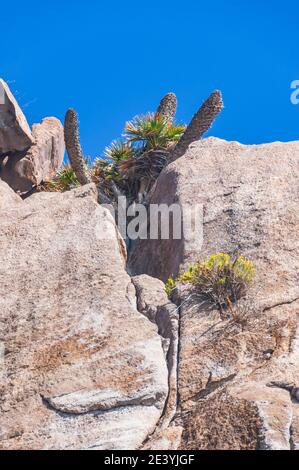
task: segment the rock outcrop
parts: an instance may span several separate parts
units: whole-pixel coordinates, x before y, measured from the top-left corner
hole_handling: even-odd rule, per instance
[[[45,181],[49,180],[61,165],[63,161],[65,150],[63,126],[59,120],[51,117],[43,119],[42,124],[33,124],[32,133],[24,115],[6,83],[0,79],[0,86],[4,90],[3,99],[4,103],[0,105],[0,178],[18,193],[27,193],[34,187]]]
[[[4,182],[0,183],[0,449],[268,449],[299,450],[299,216],[299,142],[247,145],[210,138],[192,144],[185,155],[167,166],[159,176],[150,194],[150,204],[180,204],[184,215],[196,206],[202,209],[203,232],[187,229],[181,239],[138,240],[132,246],[127,274],[126,248],[109,211],[98,205],[98,190],[92,183],[64,194],[50,193],[34,194],[24,201]],[[163,288],[168,276],[175,276],[190,264],[218,252],[227,252],[234,256],[240,254],[252,260],[257,270],[257,278],[245,297],[226,311],[220,311],[206,302],[198,302],[188,287],[178,288],[170,302]],[[2,157],[2,174],[13,188],[24,191],[40,182],[61,163],[63,148],[62,124],[52,118],[33,128],[30,150]]]
[[[64,194],[38,193],[23,201],[5,183],[0,181],[0,254],[1,258],[0,281],[0,344],[2,353],[0,367],[0,449],[138,449],[155,429],[162,415],[168,393],[168,371],[161,338],[155,325],[137,310],[135,288],[125,270],[125,247],[109,212],[97,204],[97,190],[92,184]]]
[[[22,152],[29,149],[34,141],[30,128],[22,111],[6,83],[0,78],[0,157],[9,153]]]
[[[203,238],[200,232],[193,239],[171,240],[142,240],[135,245],[130,262],[130,269],[137,274],[144,273],[165,280],[193,262],[217,252],[240,253],[252,260],[257,268],[258,277],[245,299],[235,306],[234,316],[222,317],[219,311],[206,304],[200,306],[190,296],[190,292],[181,292],[177,302],[180,308],[180,341],[178,390],[179,402],[175,423],[184,428],[180,448],[186,449],[299,449],[299,402],[289,393],[288,384],[299,387],[299,331],[298,326],[299,304],[299,219],[299,142],[279,143],[251,146],[211,138],[192,144],[184,156],[167,167],[157,180],[150,202],[171,204],[177,202],[186,207],[196,204],[203,205]]]
[[[50,179],[61,165],[63,161],[65,150],[63,127],[60,121],[55,118],[45,118],[42,123],[33,125],[32,135],[34,139],[34,143],[28,151],[23,153],[16,153],[3,159],[0,165],[0,176],[2,180],[8,183],[11,188],[18,192],[23,193],[29,192],[33,187],[38,185],[42,182]]]

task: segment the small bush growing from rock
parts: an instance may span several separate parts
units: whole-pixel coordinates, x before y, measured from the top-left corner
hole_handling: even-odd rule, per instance
[[[167,281],[165,285],[165,292],[167,293],[168,297],[170,297],[173,291],[176,286],[176,280],[174,278],[170,277]]]
[[[77,187],[81,185],[79,182],[74,171],[70,165],[65,165],[59,170],[58,170],[54,177],[48,182],[44,183],[40,189],[47,191],[62,192],[68,191]]]
[[[190,267],[187,271],[183,273],[175,280],[171,278],[167,281],[165,289],[169,296],[176,285],[191,285],[193,289],[200,297],[209,301],[221,309],[229,307],[231,303],[237,302],[240,298],[244,296],[248,287],[253,281],[256,274],[256,270],[253,265],[252,261],[248,260],[242,255],[234,259],[228,254],[224,253],[218,253],[209,257],[204,262],[198,262]]]

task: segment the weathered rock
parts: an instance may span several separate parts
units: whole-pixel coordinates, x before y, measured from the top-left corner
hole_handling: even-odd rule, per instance
[[[131,258],[131,269],[138,274],[143,273],[165,280],[171,275],[175,275],[190,263],[217,252],[240,253],[253,260],[259,276],[248,294],[248,299],[236,305],[235,320],[230,316],[223,318],[218,311],[207,305],[198,306],[187,291],[181,293],[180,304],[179,407],[176,422],[184,428],[181,449],[245,449],[265,448],[274,449],[299,449],[298,404],[287,389],[268,387],[272,381],[299,386],[299,334],[298,325],[299,303],[299,220],[299,142],[279,143],[251,146],[210,138],[191,145],[186,155],[167,167],[159,177],[150,202],[158,204],[179,202],[182,206],[203,205],[203,244],[199,233],[195,239],[141,241],[137,243]]]
[[[34,142],[30,149],[26,152],[15,153],[2,159],[2,163],[0,163],[0,176],[2,180],[6,182],[16,191],[21,193],[25,193],[29,191],[35,186],[39,185],[41,182],[49,180],[61,165],[64,157],[65,149],[63,127],[61,123],[58,119],[52,117],[43,119],[42,124],[37,124],[33,125],[32,135]]]
[[[12,191],[7,188],[7,184],[3,182],[0,180],[1,197],[0,198],[0,210],[1,212],[6,211],[8,211],[13,207],[22,203],[22,201],[18,195]]]
[[[177,382],[179,335],[179,320],[178,309],[174,303],[170,302],[166,293],[164,283],[157,279],[146,275],[142,275],[131,278],[136,290],[138,312],[143,314],[158,326],[158,331],[163,340],[163,344],[168,366],[168,379],[169,391],[167,400],[162,417],[154,433],[146,443],[145,449],[160,449],[165,445],[167,449],[177,448],[180,440],[177,435],[181,435],[180,429],[172,429],[169,426],[175,416],[177,409]]]
[[[64,194],[50,193],[35,194],[23,202],[5,183],[0,182],[1,215],[0,220],[0,342],[4,356],[0,372],[0,449],[137,449],[154,430],[161,416],[168,393],[168,373],[160,337],[157,332],[157,327],[137,311],[135,290],[125,270],[125,248],[109,212],[98,205],[96,187],[92,184]]]
[[[30,128],[22,111],[4,80],[0,79],[0,157],[11,152],[20,152],[27,150],[32,145],[34,140]]]
[[[145,315],[148,319],[154,323],[158,322],[156,318],[160,308],[164,306],[169,303],[168,297],[165,291],[165,286],[163,282],[156,278],[153,278],[147,275],[140,275],[132,278],[132,281],[135,287],[136,291],[137,301],[137,305],[138,311]]]

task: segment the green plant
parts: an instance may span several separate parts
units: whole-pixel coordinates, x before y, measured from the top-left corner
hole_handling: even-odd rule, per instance
[[[105,149],[104,158],[97,158],[94,164],[102,173],[102,177],[113,182],[126,194],[129,199],[135,200],[142,184],[147,189],[153,180],[159,175],[166,163],[169,152],[182,136],[186,126],[180,126],[173,123],[173,114],[176,108],[176,99],[174,95],[170,94],[165,97],[160,104],[161,113],[149,114],[135,117],[132,121],[127,122],[125,127],[124,140],[116,140],[112,142],[110,146]]]
[[[112,161],[116,163],[128,158],[132,157],[134,154],[134,149],[129,142],[125,142],[119,139],[112,142],[110,146],[106,147],[104,154],[106,158],[108,161]]]
[[[42,189],[46,191],[59,192],[63,192],[68,191],[77,187],[81,185],[79,182],[74,171],[70,165],[65,165],[60,169],[59,169],[53,178],[48,182],[44,183]]]
[[[88,165],[85,158],[80,144],[78,118],[77,113],[72,109],[68,110],[65,117],[64,132],[66,148],[70,163],[56,174],[52,181],[43,185],[40,189],[49,190],[65,191],[79,185],[83,185],[93,182],[97,184],[100,200],[115,202],[119,194],[126,195],[129,202],[135,200],[144,201],[154,182],[167,164],[183,155],[191,142],[201,137],[210,127],[216,117],[223,107],[222,97],[220,91],[215,91],[203,104],[188,126],[178,125],[174,122],[177,106],[177,99],[175,93],[169,93],[163,97],[155,113],[149,113],[139,116],[128,122],[125,127],[125,132],[122,139],[113,141],[110,146],[106,148],[102,158],[97,158],[92,166]]]
[[[148,114],[136,117],[131,121],[127,122],[125,129],[125,136],[128,142],[143,146],[147,148],[147,150],[154,149],[167,149],[178,141],[185,131],[185,126],[181,126],[170,123],[166,117],[161,114],[155,113],[157,114],[148,113]]]
[[[87,173],[86,163],[80,143],[79,132],[78,117],[76,111],[72,109],[69,109],[66,114],[65,118],[64,129],[64,136],[65,140],[66,148],[71,166],[73,169],[79,183],[83,185],[90,183],[90,180]]]
[[[176,286],[176,280],[172,277],[170,277],[167,281],[165,285],[165,291],[169,298],[172,294]]]
[[[119,183],[120,183],[122,179],[115,165],[111,162],[106,159],[97,157],[99,158],[96,158],[93,165],[92,170],[93,175],[98,177],[98,182],[103,182],[103,180],[109,181],[113,181]]]
[[[222,95],[219,90],[215,90],[202,105],[192,119],[170,156],[169,160],[174,161],[181,157],[187,150],[190,144],[195,141],[201,138],[205,132],[209,130],[217,116],[222,111],[223,107]]]
[[[170,279],[166,285],[166,291],[167,293],[173,290],[174,285],[189,284],[192,288],[194,292],[204,299],[209,301],[214,305],[221,309],[228,308],[239,299],[244,296],[248,287],[253,281],[256,275],[256,271],[251,260],[247,260],[243,255],[233,259],[228,253],[218,253],[209,257],[202,262],[198,262],[193,265],[186,271],[179,276],[176,280]]]
[[[217,116],[223,108],[223,104],[221,92],[217,90],[210,95],[197,112],[188,126],[178,125],[174,123],[177,104],[176,96],[172,93],[167,94],[161,101],[156,113],[150,113],[136,117],[125,125],[124,141],[113,142],[104,155],[111,161],[115,171],[109,177],[119,183],[121,179],[127,181],[130,187],[137,187],[137,193],[148,192],[152,185],[163,169],[169,162],[177,159],[184,154],[192,142],[202,137],[205,132],[210,128]],[[132,191],[133,198],[138,195]]]

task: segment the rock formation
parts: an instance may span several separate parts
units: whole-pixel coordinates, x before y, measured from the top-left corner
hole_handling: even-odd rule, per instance
[[[34,143],[28,151],[23,153],[15,153],[6,157],[2,161],[0,173],[1,179],[9,184],[9,186],[19,193],[28,193],[33,187],[37,186],[44,181],[48,181],[55,173],[57,169],[61,166],[64,157],[65,147],[64,142],[63,127],[60,121],[55,118],[45,118],[42,123],[33,125],[32,135],[34,139]]]
[[[30,128],[22,111],[15,99],[8,86],[1,78],[0,81],[1,96],[0,107],[0,157],[9,153],[21,152],[30,148],[34,141]]]
[[[65,149],[63,127],[61,123],[58,119],[49,117],[44,119],[41,124],[34,124],[31,132],[25,117],[8,87],[2,80],[0,86],[3,85],[5,92],[5,104],[0,106],[0,178],[9,184],[16,192],[23,193],[27,193],[44,181],[48,181],[55,173],[62,163],[64,156]]]
[[[178,202],[185,207],[196,204],[203,205],[203,245],[200,232],[192,239],[186,237],[181,240],[138,240],[131,257],[130,270],[138,274],[143,273],[165,280],[193,262],[216,252],[242,253],[253,261],[257,268],[258,278],[245,300],[236,305],[234,315],[223,319],[218,311],[207,305],[197,305],[187,292],[182,292],[177,300],[180,312],[180,343],[178,388],[179,402],[175,423],[183,428],[181,449],[291,449],[299,449],[298,404],[288,390],[281,388],[271,388],[267,385],[274,381],[298,386],[299,369],[298,352],[299,279],[298,212],[299,201],[298,178],[299,142],[293,142],[250,146],[210,138],[193,144],[184,156],[167,167],[158,179],[150,203],[169,203]]]
[[[298,240],[299,222],[299,142],[248,145],[211,138],[189,144],[207,130],[222,107],[221,93],[216,92],[204,103],[169,156],[172,161],[161,173],[148,194],[145,204],[179,204],[183,211],[184,232],[182,238],[136,240],[131,246],[128,260],[124,242],[108,209],[99,205],[101,191],[93,184],[88,184],[77,128],[77,118],[71,110],[67,115],[65,133],[72,163],[83,187],[64,193],[40,193],[31,195],[24,201],[13,190],[27,193],[59,167],[64,154],[63,128],[58,120],[49,117],[31,130],[7,86],[3,84],[5,103],[0,106],[0,409],[0,449],[189,449],[299,449],[299,244]],[[169,300],[164,289],[164,282],[197,261],[218,252],[241,255],[252,260],[257,270],[257,277],[244,298],[220,311],[206,301],[199,302],[188,286],[177,287]],[[203,230],[191,231],[184,217],[194,206],[201,210]],[[175,95],[167,94],[158,110],[171,121],[177,108]]]
[[[97,192],[94,185],[86,186],[63,195],[55,193],[38,193],[23,202],[4,182],[0,183],[0,243],[1,259],[0,284],[0,338],[4,351],[1,374],[0,423],[0,448],[6,449],[136,449],[152,433],[161,416],[168,393],[168,376],[164,350],[156,326],[137,310],[135,290],[125,270],[125,247],[117,232],[111,214],[97,204]]]

